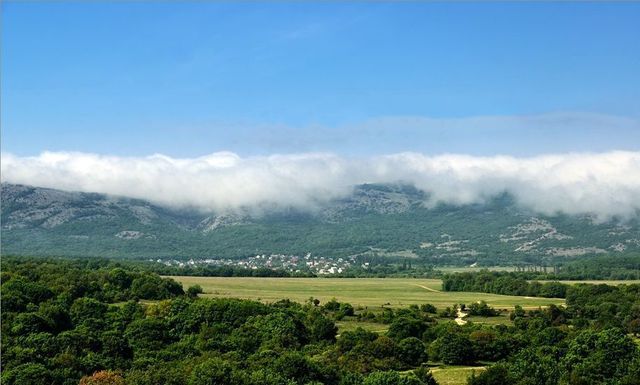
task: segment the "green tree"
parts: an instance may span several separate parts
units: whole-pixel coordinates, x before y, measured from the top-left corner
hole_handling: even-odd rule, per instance
[[[361,374],[352,372],[345,372],[340,379],[339,385],[362,385],[364,378]]]
[[[487,317],[497,316],[499,314],[496,310],[491,307],[484,301],[478,301],[480,302],[475,302],[471,304],[468,308],[470,315],[474,315],[478,316]]]
[[[335,341],[337,332],[337,328],[334,322],[315,309],[311,309],[307,314],[305,323],[311,341],[315,342],[324,341]]]
[[[59,333],[63,331],[71,329],[73,325],[69,314],[66,309],[62,306],[58,304],[49,302],[46,302],[41,304],[39,308],[38,313],[47,323],[50,330],[51,330],[55,333]]]
[[[132,280],[132,276],[123,269],[121,268],[116,268],[109,271],[108,277],[108,281],[116,287],[121,290],[127,289],[131,286]]]
[[[169,331],[165,320],[154,318],[146,318],[133,321],[132,323],[128,325],[124,333],[127,342],[134,350],[134,352],[155,351],[160,350],[172,341],[169,335]]]
[[[70,316],[74,326],[85,322],[89,325],[94,325],[103,322],[108,309],[106,304],[92,298],[83,297],[75,300],[70,310]]]
[[[557,360],[558,353],[555,348],[545,347],[538,348],[530,347],[521,351],[514,357],[510,367],[510,377],[518,379],[517,384],[530,385],[555,385],[558,383],[560,372]]]
[[[46,332],[50,331],[50,327],[48,321],[41,316],[37,313],[33,313],[21,313],[16,316],[12,323],[11,328],[11,334],[18,336],[21,335],[27,335],[33,333]]]
[[[198,295],[203,293],[203,290],[201,286],[197,284],[190,286],[187,290],[187,295],[192,298],[196,298]]]
[[[34,385],[51,384],[53,380],[51,373],[44,365],[33,363],[27,363],[8,370],[3,370],[2,377],[2,383],[8,385]]]
[[[406,365],[410,367],[414,367],[419,365],[427,359],[425,347],[421,340],[415,337],[409,337],[402,340],[398,343],[397,350],[397,355],[398,359]]]
[[[337,347],[339,351],[344,353],[352,350],[358,345],[368,344],[372,342],[378,338],[378,334],[364,329],[358,326],[355,330],[351,331],[346,331],[342,333],[340,337],[337,341]]]
[[[194,368],[188,380],[188,385],[240,385],[242,382],[234,372],[233,366],[219,358],[211,358],[196,366]]]
[[[298,351],[290,351],[283,352],[273,363],[272,368],[276,373],[280,373],[285,378],[294,380],[301,385],[312,381],[321,380],[318,369],[308,358]]]
[[[364,379],[363,385],[422,385],[422,382],[418,379],[414,377],[405,376],[401,376],[398,372],[394,371],[378,371],[370,374]]]
[[[603,384],[612,379],[621,377],[626,372],[628,363],[640,354],[637,346],[621,329],[606,329],[599,332],[588,330],[583,331],[570,343],[569,348],[561,363],[564,370],[563,379],[574,381],[581,379],[582,382],[592,384]]]
[[[288,379],[283,376],[282,375],[271,370],[262,368],[252,372],[249,376],[247,383],[253,385],[296,385],[296,382],[294,380]]]
[[[509,372],[508,368],[502,364],[490,365],[486,370],[482,371],[478,374],[474,371],[468,380],[467,385],[493,385],[516,384],[518,380],[513,378]]]
[[[396,340],[401,340],[410,337],[421,337],[426,329],[426,325],[421,320],[408,316],[401,316],[395,318],[389,327],[387,334],[390,337]]]
[[[451,365],[464,364],[472,362],[474,357],[473,356],[472,345],[468,338],[459,333],[448,331],[433,342],[433,348],[435,351],[438,358],[442,360],[445,364]]]

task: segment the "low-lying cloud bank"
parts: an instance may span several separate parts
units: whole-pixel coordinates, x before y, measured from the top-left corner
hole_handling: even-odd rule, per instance
[[[2,154],[2,180],[6,182],[77,191],[97,192],[146,199],[159,204],[182,207],[194,207],[204,210],[224,211],[244,207],[271,205],[312,209],[332,199],[349,195],[354,185],[365,183],[409,183],[432,194],[429,204],[440,202],[459,204],[480,202],[506,191],[514,195],[520,204],[540,212],[550,214],[561,211],[569,214],[592,213],[603,219],[613,216],[631,217],[640,211],[640,152],[616,152],[549,155],[521,158],[506,156],[480,157],[461,155],[428,156],[418,153],[403,153],[365,158],[347,158],[325,153],[312,153],[244,158],[229,152],[220,152],[198,158],[178,159],[162,155],[143,157],[116,157],[84,153],[46,152],[34,157],[19,157],[8,154]]]

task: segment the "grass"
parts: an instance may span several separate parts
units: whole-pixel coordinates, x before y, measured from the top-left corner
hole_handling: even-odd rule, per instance
[[[474,372],[478,373],[486,369],[483,367],[470,367],[448,366],[431,369],[431,371],[434,377],[440,385],[463,385],[467,383],[467,378]]]
[[[342,333],[346,331],[352,331],[359,327],[360,327],[366,330],[378,333],[385,333],[388,329],[388,325],[372,322],[360,321],[349,319],[344,319],[340,321],[336,321],[336,325],[338,328],[338,334]]]
[[[511,296],[483,293],[459,292],[441,292],[441,281],[437,279],[380,278],[263,278],[173,276],[172,278],[181,283],[185,288],[198,283],[204,290],[203,297],[232,297],[259,300],[265,302],[274,302],[281,299],[288,299],[302,303],[311,297],[319,299],[323,303],[335,298],[339,301],[373,310],[382,306],[403,307],[413,304],[430,303],[440,309],[459,303],[468,304],[482,300],[498,309],[512,309],[516,304],[528,308],[534,308],[551,304],[564,304],[564,299],[552,299]]]
[[[471,322],[489,325],[496,325],[501,324],[508,325],[512,325],[513,323],[509,318],[509,313],[501,313],[499,316],[492,317],[469,316],[463,319]]]

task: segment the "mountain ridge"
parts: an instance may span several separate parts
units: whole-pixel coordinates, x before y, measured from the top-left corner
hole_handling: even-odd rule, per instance
[[[2,254],[11,254],[128,257],[176,257],[183,258],[206,257],[234,258],[267,253],[302,254],[311,253],[329,257],[360,256],[374,258],[412,258],[437,263],[465,264],[474,263],[506,263],[510,261],[543,260],[552,263],[555,258],[568,258],[605,254],[631,254],[640,252],[640,231],[639,220],[596,222],[588,215],[541,215],[520,207],[510,195],[505,193],[482,203],[458,206],[442,204],[426,205],[428,194],[407,185],[382,185],[368,184],[356,186],[350,196],[335,200],[313,212],[288,209],[280,211],[268,210],[255,214],[249,209],[223,213],[206,213],[191,209],[166,208],[144,200],[93,193],[73,192],[29,186],[2,183]]]

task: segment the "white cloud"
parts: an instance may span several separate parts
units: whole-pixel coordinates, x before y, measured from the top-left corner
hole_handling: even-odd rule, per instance
[[[640,152],[615,151],[602,153],[578,153],[538,156],[523,158],[507,156],[480,157],[464,155],[449,155],[429,156],[418,153],[403,153],[363,158],[347,158],[332,154],[320,153],[243,157],[231,152],[220,152],[197,158],[182,159],[159,155],[144,157],[120,157],[68,152],[46,152],[34,157],[20,157],[9,154],[2,155],[2,181],[7,182],[78,191],[97,192],[146,199],[164,205],[194,207],[205,210],[223,210],[264,205],[289,206],[300,208],[313,208],[332,199],[347,195],[353,186],[362,183],[409,183],[432,194],[431,204],[438,201],[456,204],[479,202],[505,191],[511,192],[522,205],[544,213],[592,213],[602,218],[614,215],[629,217],[640,210]]]

